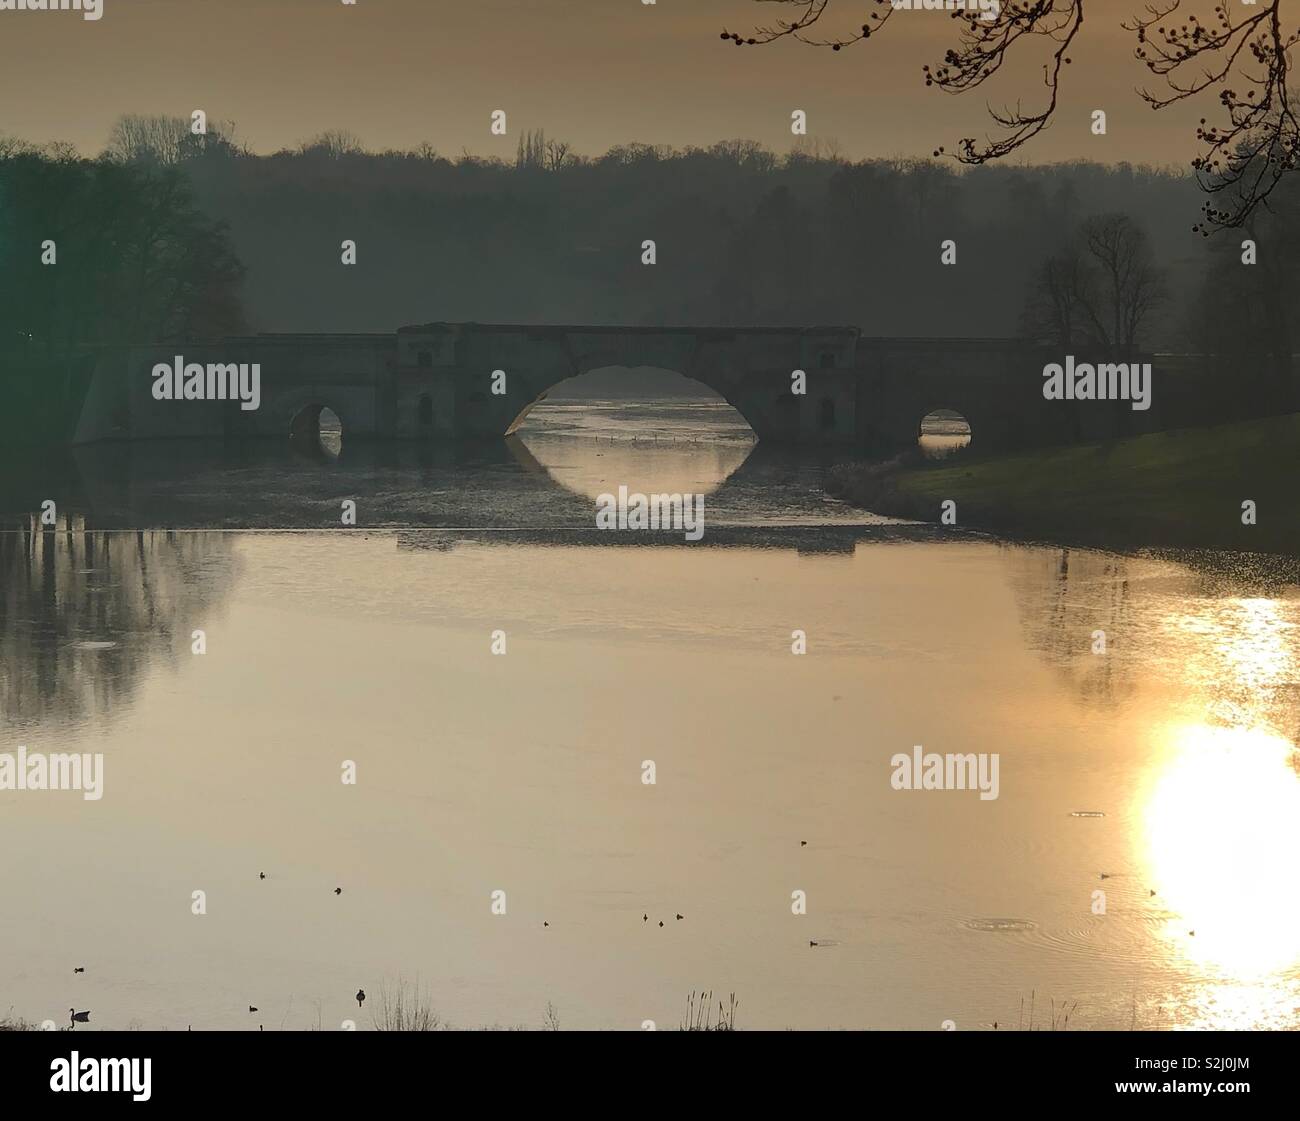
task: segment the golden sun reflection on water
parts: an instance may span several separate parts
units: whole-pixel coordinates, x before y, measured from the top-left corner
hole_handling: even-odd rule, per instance
[[[1213,971],[1244,981],[1274,973],[1300,961],[1300,885],[1294,875],[1294,863],[1300,848],[1300,779],[1294,767],[1294,745],[1266,729],[1201,726],[1176,729],[1172,757],[1158,778],[1145,808],[1150,875],[1159,900],[1171,913],[1165,933],[1185,957]]]
[[[1150,883],[1167,914],[1162,933],[1171,954],[1200,968],[1206,976],[1192,1002],[1200,1018],[1212,1026],[1263,1027],[1279,1013],[1278,1000],[1294,987],[1295,977],[1284,977],[1300,963],[1300,884],[1293,870],[1300,847],[1300,767],[1295,744],[1272,723],[1278,687],[1285,688],[1294,678],[1293,629],[1274,600],[1242,599],[1226,602],[1221,612],[1192,628],[1213,665],[1188,668],[1188,682],[1211,683],[1205,722],[1169,727],[1164,760],[1143,806]]]

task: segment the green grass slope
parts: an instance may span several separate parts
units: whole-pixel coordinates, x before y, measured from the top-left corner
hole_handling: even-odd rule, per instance
[[[957,524],[1024,536],[1113,545],[1186,546],[1300,554],[1300,414],[1205,428],[1185,429],[1100,444],[1048,449],[996,458],[963,458],[890,470],[863,464],[838,468],[831,476],[832,491],[880,513],[938,522],[941,502],[950,498],[957,503]],[[1242,525],[1242,502],[1255,501],[1257,525]]]

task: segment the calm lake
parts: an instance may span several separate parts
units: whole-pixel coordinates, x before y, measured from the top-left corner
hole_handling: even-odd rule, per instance
[[[185,453],[166,446],[83,449],[53,485],[13,483],[0,542],[0,751],[103,753],[103,799],[68,791],[0,791],[0,1013],[65,1025],[69,1005],[93,1011],[89,1028],[197,1029],[366,1028],[384,985],[417,984],[452,1026],[541,1025],[549,1001],[565,1029],[677,1027],[692,989],[738,996],[738,1028],[992,1029],[1050,1025],[1065,1004],[1073,1028],[1292,1028],[1300,1026],[1300,583],[1290,560],[1206,554],[1134,556],[1021,544],[866,515],[821,493],[822,463],[770,452],[724,407],[589,402],[538,408],[519,437],[470,449],[328,447]],[[595,530],[595,497],[618,488],[705,494],[705,537]],[[891,757],[924,751],[999,755],[1000,792],[893,789]],[[20,522],[47,496],[58,500],[59,530],[34,531]],[[343,501],[357,502],[357,527],[339,524]]]

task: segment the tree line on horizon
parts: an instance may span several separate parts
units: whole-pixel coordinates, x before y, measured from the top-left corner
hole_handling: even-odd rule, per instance
[[[427,143],[412,150],[371,152],[347,132],[329,132],[270,156],[251,153],[224,122],[196,137],[183,117],[123,117],[98,158],[84,158],[67,146],[0,140],[0,327],[5,349],[50,354],[82,344],[209,338],[242,331],[380,331],[431,320],[652,325],[853,324],[869,335],[1006,337],[1024,334],[1054,346],[1096,346],[1290,356],[1296,329],[1300,204],[1286,183],[1240,229],[1192,237],[1185,215],[1197,189],[1192,176],[1164,169],[1084,163],[958,170],[929,159],[845,160],[832,145],[805,144],[781,156],[753,141],[724,141],[705,149],[627,144],[590,158],[537,130],[520,135],[515,161],[439,154]],[[1246,238],[1257,242],[1257,265],[1241,263]],[[356,242],[357,265],[341,263],[343,241]],[[57,245],[57,265],[41,263],[46,240]],[[656,264],[643,264],[645,242],[655,242]]]

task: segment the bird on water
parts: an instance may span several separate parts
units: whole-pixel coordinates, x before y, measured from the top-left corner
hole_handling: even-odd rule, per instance
[[[359,988],[355,995],[359,1008],[361,1008],[366,997],[364,990]]]
[[[89,1023],[90,1011],[77,1012],[74,1008],[70,1008],[70,1017],[73,1030],[75,1030],[75,1023]]]

